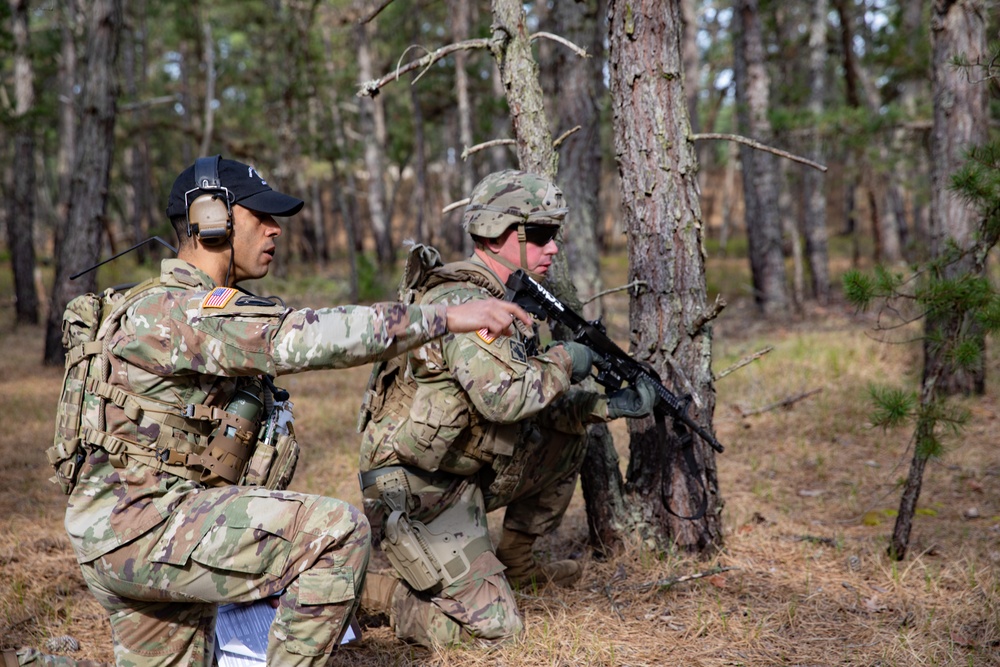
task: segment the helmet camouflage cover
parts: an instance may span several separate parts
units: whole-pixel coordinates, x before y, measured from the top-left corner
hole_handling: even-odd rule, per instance
[[[516,170],[505,170],[488,175],[474,187],[463,216],[463,228],[470,234],[489,239],[497,238],[512,225],[522,224],[560,226],[568,210],[561,190],[545,178],[535,174]]]

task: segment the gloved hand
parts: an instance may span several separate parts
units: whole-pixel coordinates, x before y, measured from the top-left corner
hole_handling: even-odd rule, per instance
[[[571,358],[572,362],[571,383],[578,383],[585,379],[590,375],[591,368],[594,364],[596,355],[590,348],[582,344],[571,341],[563,341],[558,344],[564,348]]]
[[[656,392],[653,384],[644,378],[640,378],[637,383],[615,391],[608,396],[608,412],[609,418],[630,417],[635,418],[648,416],[653,410],[656,399]]]

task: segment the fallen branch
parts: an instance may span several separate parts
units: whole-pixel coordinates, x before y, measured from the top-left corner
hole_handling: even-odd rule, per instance
[[[780,408],[789,407],[796,403],[822,391],[822,387],[813,390],[788,397],[780,401],[752,411],[745,411],[741,410],[741,416],[745,417],[757,415]]]
[[[826,166],[808,159],[761,143],[740,135],[720,133],[701,133],[688,136],[692,141],[699,140],[726,140],[744,144],[756,149],[771,153],[806,165],[814,168],[822,172],[826,172],[828,170]]]
[[[738,362],[725,369],[715,376],[714,380],[718,380],[745,366],[762,357],[773,350],[773,346],[769,346],[757,352],[756,352],[749,356],[742,359]]]
[[[720,566],[706,571],[692,574],[674,577],[670,577],[652,582],[637,584],[625,587],[627,590],[646,591],[657,589],[663,590],[671,587],[677,584],[708,577],[725,572],[734,570],[738,570],[741,568]]]

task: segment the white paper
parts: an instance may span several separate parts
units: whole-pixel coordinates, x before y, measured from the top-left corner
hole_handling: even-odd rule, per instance
[[[216,627],[216,643],[215,656],[219,667],[254,667],[266,664],[266,655],[269,629],[276,613],[269,600],[261,600],[250,604],[228,604],[219,606]],[[353,617],[341,642],[343,644],[355,640],[359,633],[356,621]]]

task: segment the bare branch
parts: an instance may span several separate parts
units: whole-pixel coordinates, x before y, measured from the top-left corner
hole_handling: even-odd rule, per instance
[[[689,135],[689,139],[693,141],[700,140],[726,140],[744,144],[756,149],[772,153],[779,156],[801,163],[814,168],[822,172],[826,172],[828,170],[826,166],[808,159],[761,143],[740,135],[720,133],[701,133]]]
[[[769,353],[774,350],[773,346],[769,346],[756,352],[749,356],[745,357],[738,362],[725,369],[714,377],[716,381],[747,365]]]
[[[558,148],[564,140],[577,131],[581,130],[581,126],[578,125],[565,132],[553,141],[553,149]]]
[[[455,43],[444,46],[419,59],[398,67],[393,73],[384,75],[382,78],[364,82],[357,93],[357,97],[372,96],[377,94],[381,88],[395,80],[399,79],[402,75],[414,70],[428,67],[448,55],[460,50],[469,50],[489,48],[489,40],[485,38],[478,38]]]
[[[390,4],[391,4],[393,0],[382,0],[384,1],[366,16],[362,17],[358,20],[358,24],[366,24],[373,20],[380,13]]]
[[[118,107],[120,111],[134,111],[150,107],[161,104],[165,104],[175,102],[180,100],[180,94],[174,94],[157,97],[144,100],[139,100],[135,102],[123,104]]]
[[[755,410],[747,411],[741,410],[741,416],[746,417],[761,414],[778,408],[789,407],[796,403],[822,391],[822,387],[813,390],[788,397],[779,401]]]
[[[704,405],[698,393],[689,379],[681,366],[671,354],[665,352],[664,356],[667,363],[671,368],[675,376],[675,380],[683,386],[684,391],[691,399],[699,410],[703,408]]]
[[[582,58],[589,58],[590,56],[585,49],[576,45],[562,37],[548,32],[541,31],[531,35],[528,40],[532,42],[538,38],[546,38],[559,43],[565,46]]]
[[[469,198],[464,198],[464,199],[454,202],[448,205],[442,209],[442,214],[445,214],[455,209],[468,204],[472,200]]]
[[[638,288],[647,286],[645,281],[637,280],[625,285],[604,290],[594,295],[582,303],[583,306],[595,300],[607,295],[618,291],[622,291],[634,288],[638,291]]]
[[[714,303],[711,309],[699,315],[691,324],[688,328],[688,335],[692,337],[699,333],[707,323],[717,318],[723,309],[726,307],[727,303],[721,295],[717,295]]]
[[[505,145],[516,145],[516,140],[507,138],[509,139],[497,139],[486,142],[464,149],[461,155],[462,160],[467,159],[469,155],[479,151],[498,146]]]

